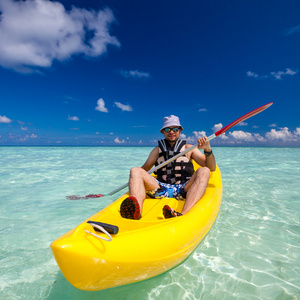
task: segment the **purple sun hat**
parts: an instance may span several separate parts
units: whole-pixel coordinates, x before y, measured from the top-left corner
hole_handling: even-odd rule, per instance
[[[174,115],[172,115],[164,117],[163,121],[163,125],[160,131],[161,133],[164,128],[172,126],[176,126],[181,127],[182,130],[183,128],[180,123],[180,121],[178,117]]]

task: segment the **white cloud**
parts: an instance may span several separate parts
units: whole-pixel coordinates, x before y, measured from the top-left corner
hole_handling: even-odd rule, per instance
[[[123,77],[127,78],[142,79],[146,79],[150,77],[150,73],[146,72],[142,72],[137,70],[133,70],[129,71],[120,71],[120,73]]]
[[[105,103],[103,99],[101,98],[97,101],[97,105],[95,109],[96,110],[97,110],[101,112],[108,112],[107,108],[105,107]]]
[[[119,102],[114,102],[115,105],[123,111],[131,111],[133,110],[131,106],[129,105],[125,105]]]
[[[247,72],[247,76],[250,77],[257,79],[266,79],[270,77],[270,76],[275,78],[277,80],[281,80],[282,78],[282,76],[286,76],[288,75],[292,76],[297,74],[298,72],[298,70],[293,70],[289,68],[285,68],[287,69],[284,71],[270,72],[270,75],[260,75],[251,71],[249,71]]]
[[[206,133],[205,131],[193,131],[194,136],[192,137],[186,137],[186,135],[181,134],[180,137],[185,138],[187,142],[192,144],[196,143],[198,139],[203,137],[207,134]]]
[[[288,68],[286,68],[286,71],[271,72],[271,75],[275,77],[275,79],[280,80],[282,79],[282,76],[290,75],[294,75],[298,73],[298,71],[294,71]]]
[[[229,132],[228,135],[223,134],[219,136],[212,141],[213,145],[232,145],[237,144],[248,145],[257,145],[280,146],[291,145],[300,146],[300,127],[298,127],[292,132],[286,127],[280,128],[280,130],[272,129],[263,136],[258,133],[253,133],[247,132],[240,130]],[[187,142],[192,144],[196,143],[197,139],[202,136],[205,135],[205,131],[194,131],[192,136],[186,137]],[[218,128],[223,126],[217,126]]]
[[[219,130],[223,128],[223,127],[222,123],[218,123],[220,124],[215,124],[212,128],[213,131],[216,132]]]
[[[0,114],[0,123],[11,123],[12,121],[12,120],[5,116],[1,116]]]
[[[251,71],[248,71],[247,74],[248,77],[258,78],[260,76],[258,74]]]
[[[69,11],[66,11],[63,5],[59,2],[55,2],[47,0],[30,0],[24,1],[0,0],[0,7],[1,14],[0,25],[0,65],[6,68],[10,68],[18,72],[29,73],[35,71],[40,67],[51,67],[53,60],[65,60],[76,54],[82,54],[92,57],[100,56],[107,51],[107,45],[113,45],[118,46],[120,45],[117,39],[109,34],[109,26],[115,20],[112,11],[108,8],[98,11],[82,9],[74,7]]]
[[[286,142],[295,141],[298,139],[299,131],[300,130],[298,127],[296,130],[294,133],[294,134],[286,127],[282,128],[280,128],[280,130],[273,129],[272,128],[270,132],[266,133],[266,137],[270,140],[274,141],[275,140],[281,140]]]
[[[79,121],[79,118],[76,116],[71,116],[69,115],[67,119],[68,120],[75,121]]]
[[[245,122],[241,122],[236,125],[241,126],[247,126],[249,124]]]
[[[186,139],[186,135],[182,133],[180,133],[180,139]]]
[[[201,108],[203,109],[199,109],[199,112],[206,112],[208,110],[205,108]]]
[[[38,137],[38,135],[31,133],[33,134],[17,135],[9,133],[8,138],[14,141],[15,142],[24,142],[28,140],[29,139],[37,139]]]
[[[122,144],[120,143],[125,143],[125,142],[124,138],[123,140],[119,140],[119,139],[117,136],[114,140],[115,143]]]
[[[251,133],[242,131],[232,131],[234,132],[230,132],[229,135],[233,137],[234,139],[250,142],[255,141],[255,140]]]
[[[277,127],[277,124],[275,123],[271,124],[270,123],[269,127]]]
[[[229,139],[227,135],[224,133],[220,135],[218,135],[218,139],[219,138],[223,140],[225,140]]]
[[[266,142],[267,140],[259,134],[253,134],[254,137],[257,141],[262,142]]]
[[[193,133],[196,138],[197,139],[198,139],[205,136],[206,134],[206,132],[204,131],[193,131]]]

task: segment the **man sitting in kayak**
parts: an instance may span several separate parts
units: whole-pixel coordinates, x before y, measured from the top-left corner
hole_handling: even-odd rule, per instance
[[[180,134],[183,129],[177,116],[171,115],[163,119],[163,125],[161,131],[165,139],[158,142],[159,145],[152,150],[148,158],[142,167],[135,167],[131,169],[129,181],[129,192],[130,196],[123,201],[120,208],[121,216],[125,218],[138,220],[142,217],[141,213],[146,193],[153,198],[173,197],[178,199],[182,199],[186,198],[184,206],[181,213],[176,212],[166,204],[163,208],[163,214],[165,218],[177,217],[188,212],[198,201],[204,195],[208,182],[211,171],[215,171],[216,167],[216,161],[209,142],[206,136],[202,138],[198,139],[198,148],[204,150],[204,155],[196,148],[156,171],[157,179],[152,176],[147,172],[155,165],[158,165],[174,156],[192,146],[184,140],[179,139]],[[193,158],[201,167],[195,173],[192,162]]]

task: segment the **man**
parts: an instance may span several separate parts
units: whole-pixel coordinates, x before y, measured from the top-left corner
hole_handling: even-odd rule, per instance
[[[147,160],[141,168],[137,167],[132,168],[130,172],[129,185],[129,192],[130,196],[123,201],[120,208],[121,216],[125,218],[133,219],[137,220],[141,218],[143,203],[147,193],[151,198],[174,197],[178,199],[186,198],[184,206],[181,213],[175,211],[167,205],[163,207],[163,214],[165,218],[178,217],[188,212],[201,198],[205,192],[211,171],[215,171],[216,167],[216,161],[209,142],[206,136],[202,138],[198,139],[198,148],[204,150],[204,155],[196,148],[163,167],[157,170],[157,179],[152,176],[147,172],[155,165],[159,165],[161,163],[192,146],[184,141],[179,139],[180,134],[183,129],[177,116],[171,115],[163,119],[163,124],[161,132],[164,136],[164,140],[159,141],[159,145],[152,150]],[[194,160],[202,167],[195,172],[191,161]]]

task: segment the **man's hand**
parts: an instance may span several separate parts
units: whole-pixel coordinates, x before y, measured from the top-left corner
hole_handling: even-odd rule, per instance
[[[209,141],[208,141],[206,136],[205,136],[201,138],[200,138],[197,140],[198,144],[198,148],[201,149],[202,149],[207,152],[210,152],[211,151],[211,147]]]

